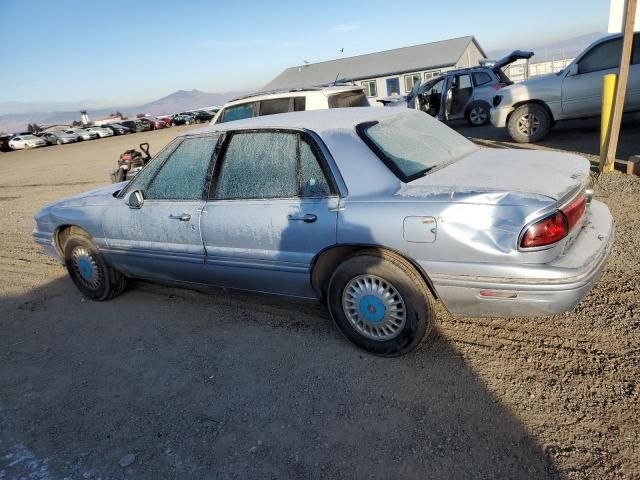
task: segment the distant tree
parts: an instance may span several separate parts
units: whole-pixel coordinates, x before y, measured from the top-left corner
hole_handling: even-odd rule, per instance
[[[125,115],[123,115],[120,111],[116,111],[115,116],[117,117],[126,118]]]
[[[79,121],[76,120],[72,122],[71,126],[74,127],[82,127],[82,123]]]
[[[41,131],[42,131],[42,127],[35,123],[29,123],[27,129],[28,132],[33,133],[37,133]]]
[[[144,118],[146,115],[143,113],[138,113],[136,116],[136,118]]]

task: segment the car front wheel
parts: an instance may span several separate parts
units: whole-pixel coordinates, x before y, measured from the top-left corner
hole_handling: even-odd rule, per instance
[[[512,139],[519,143],[533,143],[542,140],[548,133],[551,127],[551,118],[549,113],[545,107],[534,103],[529,103],[519,107],[513,112],[509,118],[507,128]]]
[[[383,356],[396,356],[404,354],[414,349],[433,328],[435,321],[435,313],[433,299],[423,279],[409,262],[400,256],[387,251],[367,250],[350,257],[340,264],[332,276],[328,287],[328,304],[331,316],[343,334],[353,343],[366,351]]]
[[[83,295],[91,300],[100,301],[108,300],[122,293],[126,287],[126,278],[119,272],[108,265],[95,245],[88,237],[78,234],[71,234],[66,240],[64,246],[64,259],[67,270],[73,282]]]

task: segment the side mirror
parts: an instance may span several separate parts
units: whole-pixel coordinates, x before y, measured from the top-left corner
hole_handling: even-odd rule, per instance
[[[578,74],[578,64],[576,63],[572,63],[568,68],[567,76],[573,76]]]
[[[133,209],[140,209],[144,203],[144,199],[141,191],[137,190],[131,192],[128,197],[126,201],[127,205]]]

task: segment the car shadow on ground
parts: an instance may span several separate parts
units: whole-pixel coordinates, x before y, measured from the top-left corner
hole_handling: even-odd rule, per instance
[[[0,477],[9,479],[37,475],[41,478],[109,478],[127,476],[134,478],[422,478],[564,478],[525,427],[487,388],[447,339],[437,334],[408,356],[389,359],[375,357],[358,350],[340,336],[323,306],[252,294],[219,292],[208,294],[138,282],[122,296],[104,304],[84,300],[67,277],[62,277],[22,295],[2,298],[0,309],[2,344],[0,431]],[[118,461],[129,452],[136,456],[132,464],[123,468]]]
[[[508,148],[547,148],[594,156],[599,156],[600,130],[600,118],[595,119],[575,120],[557,123],[551,130],[545,139],[535,144],[519,144],[513,141],[509,135],[506,128],[496,128],[491,125],[475,128],[461,122],[451,123],[452,127],[465,136],[487,146],[492,146]],[[631,155],[640,155],[640,116],[629,116],[624,119],[622,126],[616,158],[624,160],[628,160]]]

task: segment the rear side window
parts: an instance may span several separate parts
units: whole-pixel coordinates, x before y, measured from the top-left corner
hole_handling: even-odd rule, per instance
[[[321,159],[311,143],[298,133],[280,132],[249,132],[234,134],[230,140],[219,170],[215,188],[212,197],[219,200],[246,199],[261,199],[327,196],[331,194],[332,187],[321,165]]]
[[[604,42],[592,48],[578,63],[578,73],[581,74],[610,69],[619,68],[622,49],[622,37],[608,41]]]
[[[487,84],[491,82],[491,77],[488,73],[484,72],[474,72],[472,75],[475,86],[479,86]]]
[[[214,149],[220,136],[218,135],[187,138],[180,143],[161,167],[147,189],[143,193],[145,198],[152,199],[183,200],[197,200],[202,198],[207,173]]]
[[[287,198],[296,197],[296,158],[297,138],[296,134],[274,132],[234,134],[230,141],[219,173],[215,191],[215,199]]]
[[[274,99],[264,100],[260,102],[260,106],[259,115],[262,116],[274,114],[286,113],[289,112],[290,102],[290,98],[288,97],[286,98],[280,98]]]
[[[361,107],[365,107],[370,106],[364,91],[348,91],[329,96],[328,101],[329,108]]]
[[[248,118],[254,117],[254,103],[247,103],[243,104],[229,107],[223,113],[223,117],[222,122],[226,122]]]

